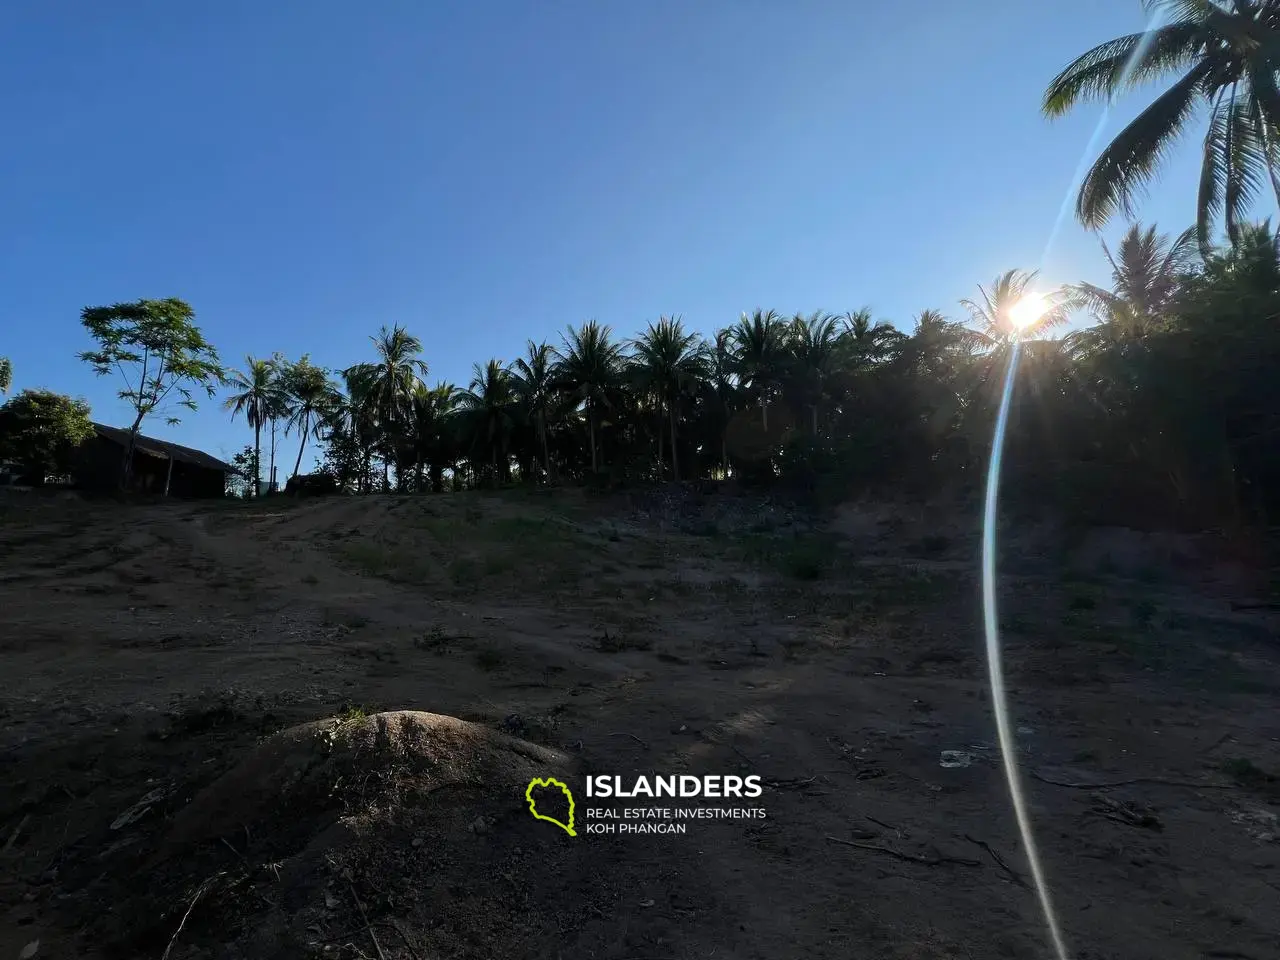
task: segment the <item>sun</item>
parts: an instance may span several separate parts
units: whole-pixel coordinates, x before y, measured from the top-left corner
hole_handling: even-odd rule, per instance
[[[1023,295],[1008,311],[1008,317],[1013,327],[1020,332],[1027,330],[1039,321],[1052,306],[1047,297],[1043,294],[1034,292]]]

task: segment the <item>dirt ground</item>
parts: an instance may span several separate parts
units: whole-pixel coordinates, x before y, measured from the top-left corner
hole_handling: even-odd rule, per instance
[[[673,492],[595,499],[571,492],[193,505],[91,503],[71,495],[6,494],[0,507],[0,957],[324,957],[675,960],[755,958],[1040,958],[1053,956],[1006,791],[986,683],[979,600],[976,515],[853,505],[817,519],[775,503]],[[1073,958],[1280,958],[1280,618],[1267,604],[1273,571],[1237,564],[1218,542],[1110,531],[1074,534],[1012,520],[1002,557],[1001,620],[1019,763],[1045,872]],[[764,820],[693,821],[684,835],[569,835],[530,816],[521,788],[531,769],[581,785],[583,774],[755,774],[764,778]],[[387,759],[384,711],[419,710],[467,721],[445,751],[428,717],[412,770]],[[296,757],[345,729],[359,732],[340,772]]]

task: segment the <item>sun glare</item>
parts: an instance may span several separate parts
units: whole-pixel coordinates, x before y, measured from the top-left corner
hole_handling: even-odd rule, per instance
[[[1049,309],[1051,305],[1043,293],[1028,293],[1010,308],[1008,313],[1010,322],[1017,331],[1025,331],[1039,321]]]

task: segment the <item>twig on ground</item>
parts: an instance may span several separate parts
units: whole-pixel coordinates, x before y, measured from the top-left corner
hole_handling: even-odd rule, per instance
[[[967,866],[980,867],[981,861],[948,856],[926,857],[907,853],[882,845],[848,840],[827,836],[827,841],[856,848],[884,853],[908,861],[933,866],[948,863]]]
[[[243,861],[245,859],[244,855],[239,852],[224,836],[220,841],[239,858]]]
[[[362,904],[358,896],[352,883],[348,881],[349,889],[354,900],[377,953],[379,960],[386,960],[385,955],[378,941],[375,933]]]
[[[421,960],[420,955],[406,933],[394,919],[390,919],[389,924],[395,931],[398,935],[414,960]]]
[[[1218,747],[1232,738],[1232,734],[1230,732],[1225,733],[1211,744],[1203,749],[1202,753],[1210,753]]]
[[[903,839],[903,831],[899,828],[878,819],[869,815],[865,815],[867,820],[895,833],[899,839]]]
[[[1007,864],[989,843],[965,834],[964,839],[982,848],[1003,871],[1019,886],[1026,887],[1027,885],[1022,875]]]
[[[645,749],[649,749],[649,744],[634,734],[626,732],[616,732],[608,734],[611,737],[625,736],[630,737],[638,743]]]
[[[13,846],[17,838],[30,819],[30,814],[24,814],[11,833],[0,854],[7,854]]]
[[[1110,781],[1088,782],[1063,781],[1048,777],[1032,769],[1031,776],[1035,779],[1048,784],[1066,788],[1079,789],[1099,789],[1145,783],[1192,788],[1215,789],[1234,789],[1236,785],[1232,784],[1180,780],[1157,777],[1136,777]]]
[[[171,952],[187,922],[198,900],[217,879],[223,876],[224,872],[219,872],[207,878],[196,891],[188,905],[186,910],[176,930],[170,939],[162,956],[161,960],[168,960]]]

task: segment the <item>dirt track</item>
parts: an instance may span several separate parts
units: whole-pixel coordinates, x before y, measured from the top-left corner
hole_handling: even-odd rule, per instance
[[[377,900],[378,916],[403,925],[404,938],[383,934],[385,956],[562,956],[566,958],[1045,957],[1050,953],[1007,799],[986,692],[977,603],[975,535],[958,524],[943,538],[923,516],[886,524],[852,511],[815,531],[784,517],[745,534],[719,527],[673,529],[656,510],[627,510],[571,496],[340,499],[300,505],[106,506],[69,498],[6,502],[0,514],[1,773],[10,787],[1,801],[0,960],[39,939],[39,956],[161,956],[212,863],[253,859],[255,839],[210,845],[189,867],[140,874],[172,816],[268,732],[347,710],[421,709],[504,728],[611,773],[755,773],[767,779],[765,822],[695,824],[685,836],[556,838],[516,805],[493,807],[491,833],[458,832],[429,881],[453,889],[491,860],[557,847],[566,876],[547,884],[564,905],[507,894],[510,917],[485,920],[491,943],[451,939],[394,896]],[[1002,611],[1014,712],[1037,834],[1067,941],[1078,958],[1280,958],[1280,652],[1275,614],[1231,611],[1242,589],[1208,581],[1204,568],[1153,569],[1082,550],[1016,555]],[[194,910],[170,957],[235,956],[222,902]],[[298,910],[316,910],[314,943],[376,956],[343,907],[301,902],[323,891],[300,888]],[[138,822],[111,831],[112,820],[153,789],[163,796]],[[971,766],[940,768],[942,750],[967,751]],[[1150,780],[1098,790],[1052,785],[1133,779]],[[450,902],[499,896],[482,881]],[[280,906],[267,881],[254,895]]]

